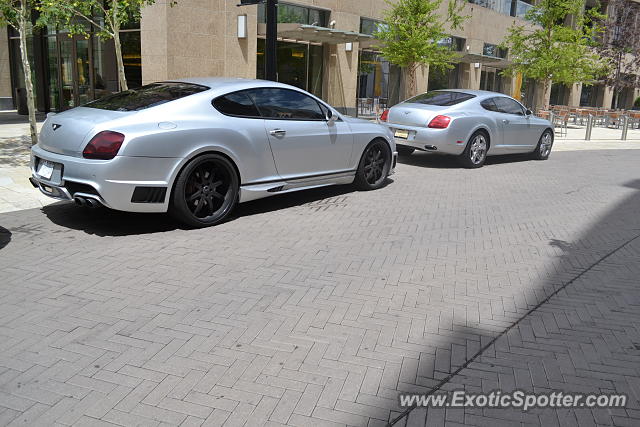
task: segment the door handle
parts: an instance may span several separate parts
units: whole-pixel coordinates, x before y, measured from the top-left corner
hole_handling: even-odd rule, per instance
[[[275,129],[273,130],[269,131],[270,135],[278,137],[284,136],[286,135],[286,131],[282,129]]]

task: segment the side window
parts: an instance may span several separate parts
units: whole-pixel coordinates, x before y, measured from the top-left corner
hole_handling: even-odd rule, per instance
[[[521,105],[517,102],[509,98],[503,97],[494,98],[494,100],[499,112],[510,114],[519,115],[524,116],[524,111]]]
[[[489,111],[497,112],[498,111],[495,103],[494,102],[494,98],[489,98],[482,101],[481,102],[481,106],[485,109]]]
[[[261,88],[248,91],[249,96],[251,96],[263,118],[267,119],[294,120],[325,120],[325,117],[318,103],[312,98],[302,93],[293,90],[277,88]]]
[[[236,92],[227,94],[219,97],[213,100],[212,103],[215,108],[223,114],[233,116],[255,118],[261,118],[260,114],[251,98],[244,92]]]

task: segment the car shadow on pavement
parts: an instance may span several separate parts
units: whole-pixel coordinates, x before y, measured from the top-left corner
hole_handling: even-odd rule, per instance
[[[55,224],[71,229],[79,230],[86,233],[102,237],[136,235],[171,231],[186,228],[168,214],[154,213],[134,213],[118,211],[105,208],[90,209],[78,207],[72,202],[59,202],[42,207],[42,212]],[[353,185],[343,185],[339,186],[330,186],[273,196],[262,199],[239,204],[225,222],[235,221],[244,217],[285,209],[336,197],[356,191]],[[394,181],[388,178],[384,185],[388,185]],[[2,242],[0,233],[0,247]]]
[[[417,151],[408,156],[399,156],[398,163],[414,166],[424,167],[438,169],[465,169],[460,164],[456,156],[434,154]],[[528,161],[533,161],[528,154],[512,154],[508,155],[489,156],[484,164],[487,166],[508,163],[512,163]]]
[[[338,186],[329,186],[277,195],[267,198],[239,204],[229,220],[234,220],[243,217],[285,209],[339,196],[357,191],[353,185],[342,185]],[[392,180],[388,179],[384,186],[389,184]]]
[[[86,233],[102,237],[109,236],[117,236],[140,235],[152,233],[171,231],[179,228],[179,224],[174,221],[168,214],[131,213],[102,208],[93,209],[78,207],[72,202],[58,202],[42,207],[42,212],[54,223],[63,227],[82,231]]]
[[[544,426],[621,425],[640,425],[640,272],[640,191],[636,191],[602,215],[573,241],[549,239],[547,244],[556,254],[540,268],[524,263],[511,265],[509,279],[501,285],[490,282],[478,302],[488,297],[486,312],[460,309],[461,300],[453,312],[449,312],[452,301],[443,300],[441,310],[425,326],[424,334],[415,335],[405,345],[423,344],[416,359],[404,358],[397,387],[399,392],[433,395],[461,390],[470,394],[498,391],[503,395],[519,390],[531,394],[559,392],[581,394],[625,394],[628,400],[625,408],[549,408],[535,407],[527,411],[517,408],[432,408],[392,409],[387,425],[401,426],[452,425],[540,425]],[[518,269],[535,280],[532,286],[518,288]],[[627,188],[640,190],[640,179],[622,185]],[[413,316],[410,326],[413,331],[421,320]]]

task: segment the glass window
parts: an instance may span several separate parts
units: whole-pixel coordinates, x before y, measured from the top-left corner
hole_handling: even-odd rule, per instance
[[[130,88],[139,88],[142,84],[141,50],[141,37],[139,31],[130,31],[126,32],[121,32],[120,36],[122,48],[122,54],[127,84]]]
[[[58,71],[58,63],[57,40],[56,36],[46,37],[48,61],[48,71],[49,105],[51,110],[56,111],[59,109],[59,94]]]
[[[381,21],[365,18],[361,18],[360,27],[360,33],[365,34],[372,35],[376,33],[381,30],[385,29],[387,26],[387,24]]]
[[[453,68],[449,69],[446,69],[438,67],[429,67],[428,88],[429,91],[433,91],[443,89],[452,89],[460,87],[460,64],[453,64]]]
[[[510,114],[519,115],[524,115],[524,111],[521,105],[516,101],[512,99],[504,97],[496,97],[498,98],[493,98],[497,108],[499,112]]]
[[[324,51],[322,46],[309,44],[294,43],[279,41],[277,43],[277,72],[278,82],[291,85],[307,91],[319,97],[322,97],[323,79],[323,61]],[[265,79],[265,40],[260,38],[257,41],[257,59],[256,64],[257,70],[256,75],[258,79]]]
[[[116,111],[136,111],[141,110],[159,105],[201,92],[208,90],[209,88],[204,86],[186,83],[176,82],[166,82],[162,83],[155,83],[143,86],[139,88],[113,94],[84,105],[87,107]]]
[[[507,49],[501,48],[497,45],[486,43],[484,43],[483,50],[483,55],[485,56],[501,58],[506,58],[507,56]]]
[[[328,23],[329,11],[284,3],[279,3],[278,8],[278,23],[296,23],[308,25],[313,25],[322,27],[326,27]],[[258,4],[258,22],[262,23],[266,23],[266,9],[264,4]]]
[[[491,98],[481,101],[481,106],[485,109],[489,111],[497,112],[498,111],[496,106],[494,102],[494,98]]]
[[[439,46],[447,47],[454,51],[463,51],[464,47],[466,43],[466,39],[458,37],[453,36],[449,36],[442,39],[437,42]]]
[[[261,88],[247,91],[254,101],[263,118],[272,119],[312,120],[326,120],[317,101],[310,97],[302,93],[293,90],[276,88]]]
[[[253,102],[245,92],[235,92],[217,98],[213,101],[213,105],[217,110],[226,115],[244,117],[260,118],[260,114],[256,108],[255,104]]]
[[[407,103],[416,103],[428,105],[443,106],[450,106],[458,104],[474,98],[476,95],[461,92],[451,91],[430,91],[405,101]]]

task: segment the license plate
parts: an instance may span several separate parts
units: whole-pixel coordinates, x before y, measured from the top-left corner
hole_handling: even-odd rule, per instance
[[[400,129],[397,129],[395,132],[395,136],[396,138],[407,139],[409,135],[409,131]]]
[[[55,166],[53,162],[48,161],[44,160],[41,160],[38,167],[37,174],[41,177],[48,180],[51,179],[54,169]]]

